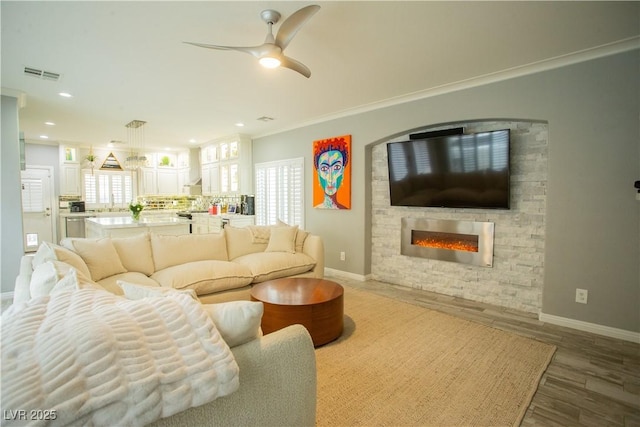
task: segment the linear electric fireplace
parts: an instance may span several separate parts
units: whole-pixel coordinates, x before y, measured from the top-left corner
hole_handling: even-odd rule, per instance
[[[402,218],[401,237],[401,254],[411,256],[490,267],[492,267],[493,255],[494,224],[490,222],[483,222]]]

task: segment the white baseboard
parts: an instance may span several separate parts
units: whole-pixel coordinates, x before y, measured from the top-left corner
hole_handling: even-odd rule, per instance
[[[331,276],[335,277],[349,279],[359,281],[364,281],[368,280],[368,276],[344,271],[325,267],[324,272],[325,276]]]
[[[563,317],[542,313],[539,313],[539,320],[543,322],[596,334],[632,342],[640,344],[640,333],[591,323]]]

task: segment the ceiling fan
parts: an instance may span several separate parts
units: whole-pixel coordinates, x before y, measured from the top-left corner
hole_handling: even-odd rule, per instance
[[[288,68],[297,72],[308,78],[311,76],[311,70],[303,64],[295,60],[284,55],[283,51],[289,44],[293,38],[300,29],[321,7],[317,5],[309,5],[298,10],[294,13],[282,23],[275,38],[272,32],[272,26],[278,22],[281,16],[279,12],[269,9],[261,12],[261,18],[268,26],[268,33],[264,42],[262,45],[250,47],[234,46],[225,46],[188,42],[185,43],[200,47],[219,50],[233,50],[248,53],[259,59],[260,64],[268,68],[274,68],[281,66]]]

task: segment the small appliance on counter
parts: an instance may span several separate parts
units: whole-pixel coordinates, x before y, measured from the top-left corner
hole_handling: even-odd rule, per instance
[[[251,195],[241,195],[240,213],[243,215],[255,215],[255,196]]]
[[[85,212],[85,202],[83,201],[71,201],[70,203],[69,201],[69,206],[70,212]]]

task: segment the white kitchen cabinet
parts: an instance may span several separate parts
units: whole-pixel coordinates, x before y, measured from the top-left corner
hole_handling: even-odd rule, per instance
[[[217,233],[221,233],[225,225],[232,226],[238,228],[244,227],[255,224],[255,217],[246,215],[233,214],[211,215],[207,213],[192,213],[193,225],[192,229],[194,234]]]
[[[170,169],[160,168],[156,170],[157,178],[157,194],[170,195],[174,195],[179,194],[178,181],[178,171],[175,169]]]
[[[218,195],[220,192],[220,164],[210,164],[202,165],[202,191],[203,195]]]
[[[211,215],[207,213],[197,213],[192,215],[193,222],[192,233],[197,234],[220,233],[222,232],[222,217],[215,215]]]
[[[183,152],[173,153],[162,152],[145,154],[148,159],[148,166],[140,170],[142,183],[140,191],[141,195],[176,195],[184,193],[184,185],[188,183],[189,176],[188,163],[188,151]]]
[[[142,195],[152,195],[157,194],[157,177],[155,168],[151,167],[140,168],[138,173],[141,174],[141,182],[142,184],[139,193]]]
[[[81,169],[79,163],[63,163],[60,167],[60,195],[81,195]]]
[[[78,196],[82,194],[81,177],[81,168],[78,156],[78,148],[62,145],[59,146],[59,158],[60,172],[59,179],[60,195],[76,195]]]
[[[229,225],[233,227],[240,228],[256,224],[255,223],[255,216],[251,215],[230,215],[227,217],[222,217],[227,220]]]
[[[233,135],[212,141],[201,148],[203,194],[210,195],[253,194],[252,140],[243,135]]]

